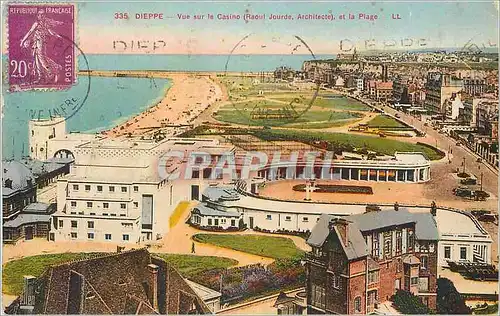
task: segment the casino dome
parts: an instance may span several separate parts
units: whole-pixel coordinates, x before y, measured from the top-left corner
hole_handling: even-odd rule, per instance
[[[2,161],[3,166],[2,185],[5,188],[10,188],[13,190],[21,190],[25,189],[30,186],[34,185],[35,178],[33,174],[28,167],[21,163],[16,161]]]

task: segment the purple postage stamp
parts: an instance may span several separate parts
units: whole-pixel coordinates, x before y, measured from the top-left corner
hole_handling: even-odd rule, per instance
[[[67,89],[76,82],[75,59],[75,6],[71,4],[25,4],[21,5],[8,5],[8,56],[9,60],[8,77],[11,91],[42,89]]]

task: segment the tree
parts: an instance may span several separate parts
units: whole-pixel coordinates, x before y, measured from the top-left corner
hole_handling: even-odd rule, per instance
[[[424,305],[418,297],[408,291],[398,289],[396,293],[392,296],[391,300],[399,311],[403,314],[430,314],[433,312],[425,305]]]
[[[456,289],[452,281],[446,278],[439,278],[437,281],[437,310],[439,314],[471,314],[470,308],[466,305],[464,300]]]

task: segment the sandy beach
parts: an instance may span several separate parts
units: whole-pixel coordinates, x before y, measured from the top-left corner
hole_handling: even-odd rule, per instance
[[[200,114],[214,103],[223,99],[224,95],[220,86],[216,83],[207,75],[185,74],[181,73],[177,74],[171,73],[167,77],[172,80],[172,84],[168,91],[160,102],[141,113],[129,119],[125,122],[107,131],[103,132],[104,135],[111,137],[128,136],[126,135],[134,136],[141,135],[156,129],[172,127],[171,133],[174,134],[177,126],[191,124]]]

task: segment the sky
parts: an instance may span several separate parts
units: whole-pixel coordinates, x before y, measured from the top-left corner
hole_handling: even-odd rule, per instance
[[[261,2],[149,2],[145,1],[127,2],[78,2],[77,26],[79,47],[87,54],[101,53],[108,54],[144,53],[177,54],[227,54],[231,52],[238,54],[257,54],[308,53],[305,43],[316,54],[333,54],[341,52],[341,46],[347,52],[355,47],[359,51],[366,50],[368,40],[372,48],[380,49],[395,48],[423,48],[439,48],[462,47],[469,41],[481,47],[495,47],[498,43],[498,5],[495,1],[475,2],[453,1],[449,2],[411,1],[387,2],[291,2],[287,1]],[[219,20],[216,14],[238,14],[242,16],[245,12],[266,15],[265,20],[245,21],[242,17],[238,20]],[[298,14],[331,14],[336,17],[334,21],[316,20],[297,20]],[[136,19],[136,13],[163,13],[163,20]],[[290,14],[295,20],[268,20],[271,14],[281,15]],[[359,19],[359,14],[378,15],[376,20]],[[129,19],[115,19],[115,13],[122,14],[127,13]],[[191,19],[179,19],[177,14],[189,14]],[[204,20],[193,20],[195,14],[204,14]],[[349,12],[356,17],[351,20],[347,19]],[[340,14],[346,14],[346,21],[339,18]],[[214,15],[213,21],[207,18],[208,13]],[[138,40],[145,47],[137,48]]]

